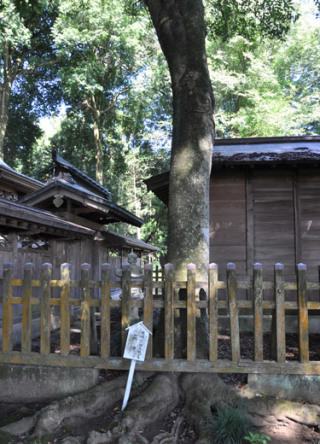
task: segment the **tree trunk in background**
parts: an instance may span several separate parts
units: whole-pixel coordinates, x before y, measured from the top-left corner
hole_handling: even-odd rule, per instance
[[[4,162],[4,142],[6,134],[7,127],[8,121],[9,107],[9,103],[12,86],[12,80],[13,76],[10,72],[11,56],[9,49],[5,46],[4,56],[3,59],[4,63],[3,68],[3,81],[0,85],[0,160]],[[15,64],[11,71],[16,71],[16,64]]]
[[[96,162],[96,180],[99,184],[103,186],[104,185],[103,170],[103,147],[101,137],[102,139],[101,133],[101,129],[99,124],[100,118],[100,113],[98,109],[94,108],[93,111],[94,120],[93,127],[93,131],[95,148],[96,156],[95,154]]]
[[[173,96],[173,130],[170,177],[169,184],[169,261],[173,263],[175,268],[175,279],[186,279],[186,265],[192,262],[196,264],[199,279],[207,279],[207,269],[209,261],[209,189],[214,133],[213,112],[214,100],[206,61],[204,9],[202,0],[144,0],[148,8],[164,54],[167,60],[171,76]]]
[[[0,113],[0,160],[4,162],[4,143],[6,132],[8,121],[8,112],[9,104],[10,90],[5,86],[7,85],[1,85],[0,88],[0,108],[1,106]]]

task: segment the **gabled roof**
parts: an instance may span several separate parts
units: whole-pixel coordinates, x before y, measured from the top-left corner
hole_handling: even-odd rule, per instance
[[[73,165],[64,159],[54,151],[52,154],[53,162],[54,175],[58,176],[60,170],[64,171],[69,172],[79,185],[84,185],[86,189],[88,189],[92,191],[96,194],[100,195],[107,199],[111,199],[112,195],[109,190],[105,188],[94,180],[78,169]]]
[[[89,238],[94,239],[97,233],[96,230],[68,221],[66,221],[54,214],[15,202],[0,198],[0,233],[3,235],[11,232],[15,232],[20,235],[39,236],[44,239],[49,238],[66,239],[70,240],[74,239]],[[158,248],[137,239],[110,231],[100,233],[108,248],[116,250],[132,249],[148,253],[157,251]]]
[[[87,220],[101,225],[116,222],[124,222],[139,227],[143,224],[142,220],[123,208],[75,183],[71,183],[63,179],[53,178],[46,186],[35,192],[20,199],[19,202],[40,208],[55,212],[70,212],[68,208],[68,201],[72,202],[73,207],[71,211],[72,214]],[[62,205],[57,209],[54,203],[56,196],[60,196],[62,200]]]
[[[223,139],[216,140],[213,148],[212,167],[213,173],[216,168],[241,166],[276,165],[290,165],[294,166],[298,164],[313,165],[320,164],[320,136],[302,136],[300,137],[283,137],[261,138]],[[162,201],[168,205],[169,187],[169,172],[165,172],[145,180],[148,190],[150,190]]]
[[[140,227],[144,222],[128,211],[110,201],[111,193],[59,156],[55,154],[55,167],[57,172],[64,172],[69,181],[59,177],[55,177],[46,184],[19,173],[14,170],[5,163],[0,160],[0,182],[5,188],[15,192],[15,199],[17,195],[24,196],[17,202],[0,198],[0,233],[4,235],[13,231],[19,235],[40,236],[44,239],[55,238],[70,240],[74,239],[85,238],[96,240],[97,228],[102,227],[99,240],[104,240],[109,248],[116,250],[133,249],[147,253],[157,251],[157,248],[140,240],[110,231],[106,231],[104,224],[121,221]],[[72,213],[67,215],[72,217],[67,219],[66,215],[68,209],[63,213],[64,208],[56,208],[53,201],[58,194],[66,206],[67,200],[72,202]]]

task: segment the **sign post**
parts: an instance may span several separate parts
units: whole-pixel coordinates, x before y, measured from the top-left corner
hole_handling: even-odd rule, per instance
[[[131,360],[131,363],[127,383],[123,402],[122,407],[122,411],[125,409],[128,401],[131,389],[132,383],[135,367],[137,361],[144,361],[147,347],[148,343],[149,335],[152,334],[142,321],[127,328],[128,332],[125,349],[123,357]]]

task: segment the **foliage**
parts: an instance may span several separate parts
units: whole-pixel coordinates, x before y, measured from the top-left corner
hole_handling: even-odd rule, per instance
[[[311,6],[302,6],[303,10],[300,19],[292,28],[284,45],[274,45],[273,50],[275,54],[273,65],[275,71],[282,90],[282,94],[286,96],[292,110],[292,126],[296,127],[299,134],[319,134],[320,128],[319,122],[320,116],[320,109],[319,105],[320,97],[320,64],[318,55],[319,47],[320,20],[315,18],[315,9]]]
[[[251,41],[241,36],[234,37],[225,42],[210,40],[208,48],[209,63],[216,100],[216,129],[218,137],[287,136],[292,135],[319,134],[319,61],[316,55],[319,47],[318,38],[320,22],[314,19],[314,9],[309,9],[301,11],[300,17],[293,26],[284,42],[275,40]]]
[[[114,194],[114,201],[134,212],[146,222],[140,231],[126,226],[114,228],[124,233],[138,236],[166,251],[166,234],[167,215],[163,204],[147,190],[143,182],[145,178],[169,169],[168,149],[171,137],[171,94],[168,69],[142,1],[130,0],[65,0],[57,6],[56,0],[3,0],[0,12],[0,71],[3,67],[3,58],[6,45],[12,49],[13,60],[21,53],[23,58],[11,93],[9,115],[5,145],[5,155],[12,165],[20,171],[43,180],[54,149],[90,176],[99,180]],[[294,12],[292,0],[206,0],[206,20],[209,28],[207,52],[216,102],[216,132],[218,137],[278,136],[298,134],[319,134],[319,22],[309,20],[312,13],[304,11]],[[68,112],[59,120],[54,136],[41,133],[38,124],[39,117],[52,114],[61,103],[62,96]]]
[[[169,169],[169,158],[167,150],[162,149],[154,150],[147,144],[139,148],[129,148],[125,154],[126,166],[124,173],[118,179],[118,189],[117,202],[144,220],[144,224],[138,232],[135,228],[128,226],[123,226],[116,229],[123,234],[131,235],[138,234],[139,237],[148,243],[155,245],[160,249],[159,254],[164,255],[167,250],[166,240],[167,226],[167,210],[164,204],[156,197],[151,192],[147,192],[147,188],[144,183],[144,179],[157,173],[165,171]]]
[[[208,423],[206,427],[206,432],[211,435],[215,444],[239,444],[243,443],[244,437],[248,434],[249,430],[252,426],[252,423],[241,407],[238,407],[226,405],[221,405],[214,414],[212,419]]]
[[[3,444],[12,444],[16,442],[16,438],[13,435],[8,433],[1,430],[0,431],[0,442]]]
[[[10,159],[10,165],[18,171],[31,176],[33,175],[32,149],[31,149],[37,138],[41,136],[41,130],[37,124],[37,119],[34,115],[31,109],[31,103],[26,104],[21,101],[21,96],[15,93],[11,97],[11,105],[9,111],[9,119],[7,128],[5,149],[4,151],[6,159]],[[17,131],[17,127],[19,124],[19,131]]]
[[[68,114],[69,124],[62,125],[60,139],[70,139],[73,129],[87,141],[87,148],[95,158],[96,179],[101,182],[114,183],[113,176],[106,180],[105,172],[118,175],[114,168],[114,164],[119,165],[123,162],[123,151],[121,146],[125,144],[136,145],[137,139],[141,138],[151,117],[150,96],[145,94],[145,90],[148,85],[149,72],[151,63],[158,69],[159,50],[154,48],[154,35],[150,36],[150,29],[144,26],[147,18],[141,17],[139,24],[124,13],[124,2],[115,0],[108,2],[98,1],[65,1],[61,4],[59,17],[54,28],[55,41],[60,56],[65,58],[68,62],[60,72],[64,93],[64,100],[69,109]],[[142,92],[142,81],[145,87]],[[157,112],[157,120],[161,113]],[[153,109],[160,109],[155,105]]]
[[[59,16],[53,31],[59,54],[66,62],[60,73],[67,113],[55,134],[47,144],[47,150],[54,148],[64,157],[91,177],[101,182],[112,192],[114,201],[128,209],[146,221],[141,231],[125,225],[121,227],[115,226],[111,228],[124,234],[141,236],[144,240],[160,245],[161,251],[165,251],[165,241],[166,219],[163,204],[158,201],[153,208],[153,202],[157,199],[147,191],[143,181],[146,177],[168,169],[168,143],[170,94],[167,70],[154,35],[151,30],[145,15],[140,14],[138,19],[134,20],[124,13],[124,2],[118,1],[104,2],[97,0],[93,2],[80,2],[66,1],[61,4]]]
[[[270,437],[264,434],[249,432],[249,436],[245,436],[244,439],[252,444],[267,444],[271,439]]]
[[[0,113],[0,156],[5,157],[20,150],[31,151],[33,142],[39,132],[35,124],[39,116],[55,111],[60,103],[60,92],[57,77],[58,62],[52,40],[50,31],[56,17],[55,2],[41,1],[29,3],[21,0],[16,6],[11,0],[4,0],[0,12],[0,99],[1,106]],[[16,133],[18,128],[20,134],[16,137],[12,137],[12,132],[6,133],[8,124],[8,130],[14,127]]]
[[[221,38],[224,42],[236,36],[241,36],[246,39],[250,40],[254,40],[258,37],[284,38],[290,28],[291,22],[294,16],[294,2],[290,0],[210,0],[207,7],[208,26],[213,38]]]

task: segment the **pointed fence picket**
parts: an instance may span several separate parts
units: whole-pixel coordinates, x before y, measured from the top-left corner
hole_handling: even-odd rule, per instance
[[[34,278],[34,265],[29,263],[24,266],[24,279],[13,279],[13,264],[5,264],[0,284],[2,291],[1,303],[3,312],[1,363],[105,368],[112,369],[128,369],[130,363],[119,356],[111,356],[112,329],[110,316],[113,309],[117,309],[121,314],[121,342],[123,351],[126,339],[126,328],[136,321],[133,314],[138,312],[147,328],[153,330],[155,314],[159,317],[159,311],[163,313],[159,318],[164,320],[163,333],[155,336],[163,343],[163,357],[154,356],[155,346],[150,338],[145,361],[137,364],[140,370],[260,373],[305,374],[320,374],[320,361],[309,361],[309,310],[320,311],[320,303],[307,300],[309,291],[320,290],[320,284],[307,282],[307,266],[301,263],[297,267],[297,279],[295,283],[285,282],[283,264],[275,264],[273,282],[264,282],[262,264],[254,264],[252,281],[237,281],[235,264],[227,264],[226,282],[218,280],[218,268],[216,264],[209,264],[208,282],[196,282],[196,268],[192,263],[187,266],[187,281],[174,282],[174,270],[171,264],[165,265],[163,280],[153,281],[153,268],[150,263],[145,266],[143,279],[139,282],[131,280],[130,266],[123,266],[121,281],[111,281],[111,267],[108,263],[101,266],[101,280],[91,281],[91,267],[88,263],[81,266],[81,279],[77,281],[71,279],[71,264],[61,264],[60,280],[52,280],[52,264],[43,264],[39,281]],[[286,342],[285,319],[287,310],[296,310],[298,315],[299,361],[286,361]],[[239,316],[239,309],[246,309],[253,317],[253,327],[254,347],[252,360],[241,358]],[[230,324],[231,359],[218,359],[219,309],[224,309],[229,314]],[[273,312],[274,360],[263,360],[263,315],[266,310]],[[186,352],[184,358],[175,359],[175,315],[182,309],[186,314]],[[197,327],[200,314],[206,311],[209,343],[206,358],[197,358]],[[60,354],[50,351],[51,325],[51,311],[53,307],[60,307]],[[73,308],[80,310],[80,342],[78,355],[70,354],[70,333]],[[100,312],[100,352],[99,356],[90,354],[90,340],[93,308]],[[22,323],[21,346],[13,351],[13,306],[22,305]],[[32,332],[33,314],[35,306],[41,314],[40,351],[32,351]],[[142,300],[131,299],[131,287],[141,287],[144,295]],[[252,300],[240,300],[237,296],[238,290],[252,290]],[[111,290],[114,286],[122,289],[121,300],[111,300]],[[296,291],[297,297],[296,302],[286,301],[285,292],[289,291]],[[273,289],[274,297],[272,301],[264,300],[265,289]],[[199,297],[199,288],[204,288],[207,295],[205,300]],[[227,299],[219,299],[219,290],[227,291]],[[40,289],[40,297],[34,297],[34,288]],[[15,288],[22,288],[21,296],[16,295]],[[184,291],[185,297],[180,299],[178,295],[180,290]],[[99,298],[94,298],[92,294],[99,294]],[[76,298],[74,290],[79,293]]]

